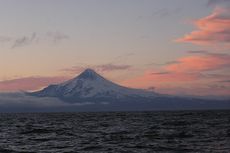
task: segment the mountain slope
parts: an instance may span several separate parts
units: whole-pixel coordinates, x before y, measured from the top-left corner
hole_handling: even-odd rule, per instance
[[[134,89],[121,86],[114,83],[104,78],[91,69],[87,69],[75,78],[57,85],[51,85],[44,89],[36,92],[31,93],[29,94],[33,96],[46,97],[56,97],[65,101],[68,102],[74,103],[75,102],[104,102],[102,101],[109,102],[114,102],[133,101],[148,100],[160,96],[156,93],[140,89]]]

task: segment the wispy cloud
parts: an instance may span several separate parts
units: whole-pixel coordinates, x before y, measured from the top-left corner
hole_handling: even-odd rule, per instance
[[[20,38],[18,38],[14,40],[14,45],[13,43],[12,48],[21,47],[22,46],[29,45],[35,41],[37,36],[36,33],[32,33],[31,36],[24,36]]]
[[[51,31],[44,34],[39,34],[35,32],[31,33],[31,35],[25,35],[20,37],[6,36],[0,36],[0,43],[6,43],[13,49],[34,44],[45,42],[56,43],[54,44],[60,43],[64,40],[66,40],[70,38],[68,35],[58,31]]]
[[[155,10],[152,15],[153,16],[159,16],[161,18],[169,16],[176,14],[177,14],[183,9],[181,8],[170,9],[168,8],[160,8],[162,9]]]
[[[230,80],[222,80],[220,81],[217,82],[226,83],[230,83]]]
[[[152,75],[163,75],[170,74],[170,72],[168,71],[164,71],[166,72],[153,72]]]
[[[203,50],[191,50],[186,52],[189,52],[187,53],[194,54],[204,54],[209,53],[207,51]]]
[[[62,33],[58,31],[49,31],[51,32],[47,32],[47,37],[51,39],[54,43],[58,43],[64,40],[69,39],[69,36],[66,34]]]
[[[136,54],[131,52],[130,53],[126,53],[116,57],[113,59],[112,63],[120,62],[124,62],[125,61],[132,56],[133,56]]]
[[[119,71],[128,70],[132,68],[132,66],[130,65],[122,64],[118,64],[120,65],[115,64],[107,63],[109,64],[94,65],[80,66],[76,66],[69,68],[61,69],[61,71],[63,71],[68,72],[72,74],[76,74],[81,72],[83,71],[87,68],[91,68],[95,70],[95,71],[102,72],[106,72]]]
[[[179,61],[173,60],[175,61],[170,61],[163,64],[160,65],[164,65],[177,64],[181,62]]]
[[[217,7],[212,14],[206,17],[199,19],[194,22],[195,26],[199,29],[188,34],[181,38],[176,40],[178,42],[187,42],[196,44],[200,45],[204,45],[223,44],[228,44],[229,46],[230,38],[230,8],[225,8]]]
[[[32,90],[37,90],[46,86],[50,84],[54,84],[59,83],[68,79],[67,77],[23,77],[25,78],[20,78],[8,80],[0,81],[0,91],[16,91],[23,90],[27,91]]]
[[[158,18],[160,19],[169,17],[177,14],[181,12],[182,8],[178,8],[180,7],[176,8],[161,8],[153,10],[149,15],[141,15],[137,17],[137,20],[152,20],[152,19],[157,17]],[[145,35],[144,37],[146,37]]]
[[[102,72],[109,71],[114,71],[123,70],[127,70],[131,68],[133,66],[129,65],[121,65],[109,64],[105,64],[103,65],[99,65],[95,66],[95,69]]]

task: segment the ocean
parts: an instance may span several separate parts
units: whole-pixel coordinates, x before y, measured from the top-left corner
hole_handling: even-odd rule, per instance
[[[218,110],[220,111],[176,111],[130,112],[111,112],[69,113],[4,113],[0,114],[0,153],[84,153],[191,153],[230,153],[230,111]]]

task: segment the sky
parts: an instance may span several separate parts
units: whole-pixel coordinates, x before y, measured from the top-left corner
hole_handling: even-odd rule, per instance
[[[48,0],[0,0],[0,92],[31,91],[38,90],[50,84],[59,83],[74,77],[87,68],[91,68],[95,70],[106,78],[125,86],[136,88],[153,89],[157,92],[178,95],[190,95],[205,96],[209,95],[222,96],[230,96],[230,0],[159,0]]]

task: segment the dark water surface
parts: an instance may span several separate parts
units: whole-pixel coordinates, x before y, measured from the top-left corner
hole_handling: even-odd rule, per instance
[[[230,153],[230,111],[180,111],[176,112],[114,112],[108,113],[104,112],[98,113],[37,113],[15,114],[0,114],[0,153],[28,152],[51,153],[67,152],[86,153],[158,153],[170,153],[205,152]]]

